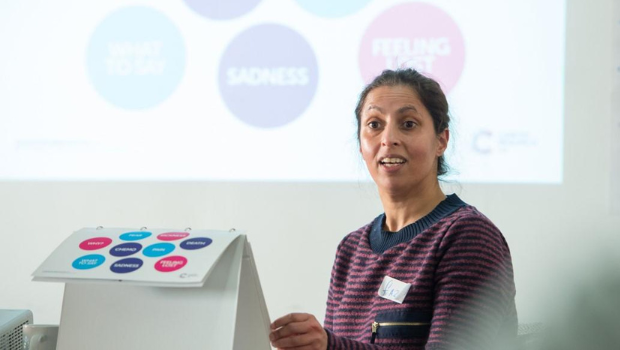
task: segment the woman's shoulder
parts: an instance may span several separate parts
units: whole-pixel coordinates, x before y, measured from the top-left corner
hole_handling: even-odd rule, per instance
[[[446,223],[447,229],[443,238],[444,242],[450,242],[456,239],[472,239],[483,240],[501,246],[507,246],[507,243],[500,229],[485,215],[474,206],[466,204],[453,213],[448,219]]]
[[[490,219],[476,208],[475,206],[466,203],[453,213],[452,217],[452,221],[469,221],[482,223],[486,223],[494,225]]]
[[[364,241],[368,241],[368,236],[373,226],[377,221],[382,219],[383,213],[368,223],[353,231],[345,235],[340,242],[338,246],[338,251],[344,246],[353,246],[353,245],[357,246],[360,242]]]

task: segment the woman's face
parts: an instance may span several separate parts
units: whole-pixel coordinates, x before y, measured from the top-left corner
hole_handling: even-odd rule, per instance
[[[426,186],[434,184],[437,180],[437,160],[444,152],[448,144],[449,133],[447,129],[436,135],[432,118],[414,90],[406,86],[398,85],[396,86],[384,86],[373,89],[367,96],[361,112],[360,123],[360,151],[371,175],[380,190],[404,194],[413,191],[422,191]]]

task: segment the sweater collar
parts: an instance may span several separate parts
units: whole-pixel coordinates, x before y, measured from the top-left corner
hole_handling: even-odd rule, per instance
[[[433,209],[430,213],[418,220],[404,227],[400,230],[396,232],[392,232],[383,230],[383,225],[385,221],[385,213],[378,216],[373,222],[370,234],[370,242],[372,250],[376,253],[381,253],[395,245],[412,239],[420,233],[428,228],[440,220],[456,211],[467,204],[460,199],[456,194],[449,195]]]

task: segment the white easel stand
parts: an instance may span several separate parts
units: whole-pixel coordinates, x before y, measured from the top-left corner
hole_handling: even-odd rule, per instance
[[[253,349],[271,349],[268,337],[269,331],[269,319],[251,249],[245,235],[241,235],[230,244],[208,277],[203,287],[192,288],[132,286],[117,282],[87,283],[66,283],[57,350],[158,350],[185,349],[189,350],[218,349],[248,350]]]

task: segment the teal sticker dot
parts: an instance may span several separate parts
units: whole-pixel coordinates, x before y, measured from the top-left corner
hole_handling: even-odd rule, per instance
[[[86,255],[76,259],[72,262],[72,267],[79,270],[86,270],[95,268],[101,265],[105,262],[105,258],[103,255],[95,254]]]
[[[160,257],[168,254],[175,250],[175,245],[171,243],[157,243],[147,247],[143,250],[143,254],[148,257]]]
[[[143,239],[148,237],[152,235],[152,233],[147,231],[131,231],[133,232],[128,232],[124,233],[118,237],[122,240],[127,241],[135,241]]]

